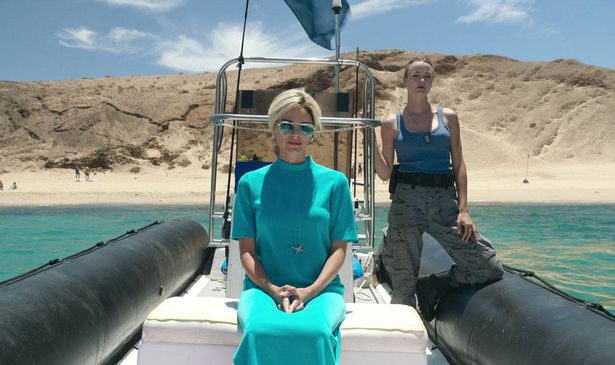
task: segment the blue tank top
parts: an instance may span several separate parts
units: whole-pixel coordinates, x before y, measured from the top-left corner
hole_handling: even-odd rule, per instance
[[[438,107],[437,112],[438,125],[436,129],[427,133],[423,132],[415,133],[408,131],[405,127],[401,111],[397,113],[397,133],[395,147],[399,164],[399,171],[410,173],[439,174],[450,174],[452,170],[450,155],[451,136],[448,126],[444,120],[442,108]]]

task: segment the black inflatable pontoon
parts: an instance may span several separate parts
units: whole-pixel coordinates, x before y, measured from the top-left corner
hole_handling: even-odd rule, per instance
[[[94,247],[62,260],[53,260],[50,264],[17,277],[0,283],[0,364],[6,365],[45,364],[51,365],[115,363],[119,356],[140,337],[140,328],[147,315],[163,300],[183,291],[202,270],[203,249],[208,241],[208,233],[197,223],[186,218],[162,223],[158,222],[109,241],[99,243]]]
[[[505,273],[502,280],[485,286],[457,288],[448,291],[441,299],[437,308],[437,318],[425,324],[431,340],[453,365],[567,365],[589,364],[596,365],[615,364],[615,317],[597,305],[585,302],[564,293],[535,277],[529,272],[515,269],[505,266]],[[453,263],[450,257],[431,236],[425,233],[420,275],[425,276],[447,270]],[[387,278],[386,273],[379,272],[379,278]]]

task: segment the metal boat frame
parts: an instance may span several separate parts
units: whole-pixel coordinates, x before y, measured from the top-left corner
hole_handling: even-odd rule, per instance
[[[220,68],[216,80],[215,113],[207,119],[214,124],[214,135],[212,148],[211,181],[208,230],[210,237],[210,247],[217,247],[228,246],[229,242],[227,238],[216,237],[215,230],[215,224],[217,220],[223,220],[228,207],[224,206],[222,211],[216,209],[217,168],[219,149],[224,127],[226,122],[267,123],[268,115],[226,114],[227,86],[227,72],[228,68],[241,62],[248,63],[275,64],[302,64],[321,65],[344,66],[353,66],[362,71],[365,76],[363,86],[362,111],[366,118],[345,118],[321,117],[322,126],[334,126],[350,128],[365,128],[363,143],[363,159],[364,173],[362,206],[356,207],[356,223],[363,222],[365,226],[365,234],[359,234],[359,242],[355,243],[355,247],[368,247],[373,249],[375,240],[375,207],[374,164],[375,134],[373,128],[379,126],[380,122],[374,118],[375,108],[375,86],[374,79],[368,67],[357,60],[305,58],[278,58],[255,57],[251,58],[236,58],[228,61]],[[231,165],[235,161],[229,161]]]

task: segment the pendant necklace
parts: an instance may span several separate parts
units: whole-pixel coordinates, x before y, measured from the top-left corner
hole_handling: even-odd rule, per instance
[[[425,144],[430,144],[431,140],[431,136],[432,128],[431,123],[430,123],[428,132],[424,133],[423,138]],[[403,109],[407,112],[409,121],[412,120],[412,115],[410,111],[408,109],[407,111],[407,107]]]
[[[295,252],[295,255],[299,255],[303,253],[304,251],[303,247],[303,243],[299,243],[298,241],[297,245],[292,247],[292,248]]]
[[[300,228],[296,231],[298,232],[297,235],[296,243],[293,247],[292,245],[291,247],[294,251],[295,256],[301,255],[304,251],[304,247],[303,249],[304,244],[301,242],[300,233]]]
[[[429,131],[426,133],[425,133],[423,137],[425,144],[429,144],[431,141],[432,124],[433,120],[433,115],[431,111],[430,112],[430,116]]]
[[[301,214],[297,213],[293,218],[297,221],[296,228],[297,226],[296,233],[296,243],[295,245],[291,245],[291,248],[294,252],[295,256],[298,256],[304,253],[304,245],[301,239],[301,219],[296,219]]]

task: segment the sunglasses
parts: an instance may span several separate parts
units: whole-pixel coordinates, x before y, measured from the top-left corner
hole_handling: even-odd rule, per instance
[[[314,135],[315,129],[314,125],[309,123],[301,123],[297,125],[289,121],[283,120],[277,125],[281,134],[285,135],[289,135],[293,134],[296,128],[299,128],[299,134],[305,137],[310,137]]]

